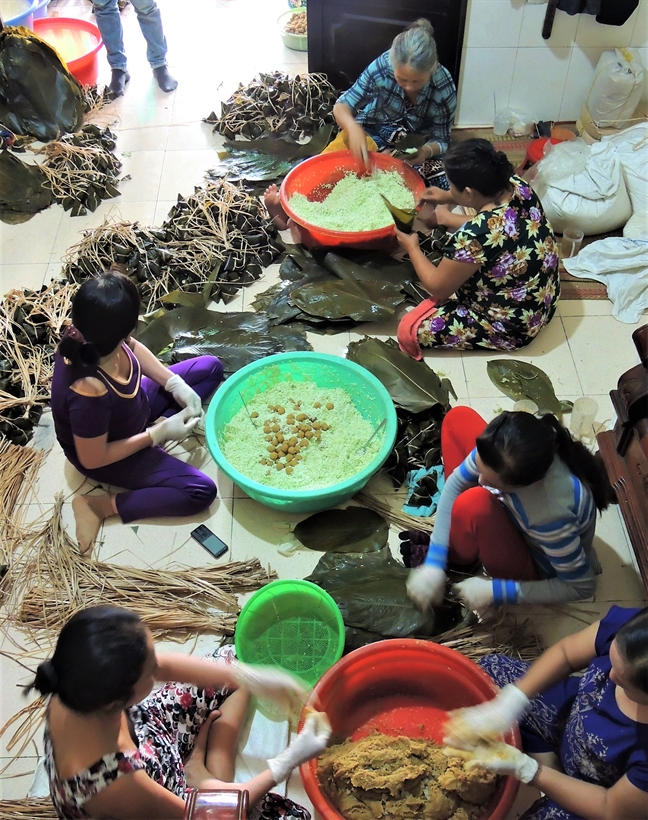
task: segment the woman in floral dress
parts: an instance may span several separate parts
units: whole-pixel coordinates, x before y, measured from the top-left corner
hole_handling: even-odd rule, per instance
[[[61,630],[53,657],[39,666],[32,687],[49,698],[44,736],[45,765],[49,777],[51,797],[60,820],[88,820],[95,817],[116,820],[183,820],[188,788],[248,790],[252,820],[310,820],[310,812],[269,789],[288,778],[292,769],[324,751],[330,734],[330,726],[324,715],[310,714],[302,730],[285,751],[269,761],[267,769],[246,783],[234,785],[234,758],[250,694],[273,700],[290,713],[300,710],[308,696],[301,684],[284,672],[264,667],[252,667],[234,660],[232,647],[226,647],[204,660],[181,654],[156,653],[149,631],[134,612],[116,607],[100,606],[78,611]],[[154,681],[166,682],[160,690],[153,691]]]
[[[520,820],[633,820],[648,816],[648,611],[612,606],[605,617],[583,630],[556,643],[531,665],[504,655],[489,655],[479,663],[502,689],[496,698],[478,706],[451,712],[446,731],[448,745],[464,750],[463,757],[503,774],[512,775],[542,791],[542,795],[522,816]],[[503,744],[492,745],[493,738],[508,730],[519,719],[523,752]]]
[[[523,180],[515,175],[508,158],[485,140],[471,139],[452,146],[444,157],[444,168],[450,184],[450,193],[437,188],[428,189],[424,198],[436,205],[433,221],[455,231],[444,249],[444,257],[436,267],[420,250],[417,235],[396,231],[400,244],[407,252],[419,278],[432,297],[402,319],[398,333],[400,348],[420,359],[420,346],[465,350],[470,349],[513,350],[527,345],[552,318],[560,292],[557,252],[552,229],[535,194]],[[473,218],[451,212],[450,206],[461,205],[477,212]]]

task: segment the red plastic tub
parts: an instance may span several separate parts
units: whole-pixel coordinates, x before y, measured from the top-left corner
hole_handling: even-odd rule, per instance
[[[289,199],[296,193],[305,194],[309,199],[321,201],[329,194],[331,184],[335,184],[349,172],[354,172],[361,176],[367,172],[363,162],[354,158],[347,150],[322,154],[308,159],[290,171],[281,185],[280,194],[282,206],[288,215],[300,226],[303,244],[308,247],[321,246],[340,246],[370,248],[388,251],[393,250],[397,245],[393,224],[377,230],[358,232],[344,232],[325,229],[306,222],[295,214],[289,204]],[[386,154],[375,152],[372,155],[372,163],[379,169],[398,172],[412,191],[416,203],[425,189],[425,183],[416,171],[405,163]]]
[[[313,690],[310,703],[316,709],[326,711],[332,725],[334,743],[349,737],[358,740],[376,730],[394,736],[424,737],[441,744],[443,738],[443,727],[449,710],[476,704],[492,698],[499,691],[488,675],[476,664],[458,652],[431,642],[410,639],[380,641],[361,648],[344,657],[324,674]],[[330,803],[321,790],[317,776],[317,759],[300,766],[300,770],[305,789],[315,808],[324,820],[345,820]],[[513,804],[519,785],[517,779],[502,778],[490,804],[480,820],[504,820]],[[520,748],[519,732],[515,729],[506,735],[506,741]]]
[[[61,58],[67,65],[69,72],[83,85],[95,85],[98,77],[98,53],[103,44],[102,39],[97,26],[90,22],[74,18],[43,18],[34,20],[34,32],[56,50]]]

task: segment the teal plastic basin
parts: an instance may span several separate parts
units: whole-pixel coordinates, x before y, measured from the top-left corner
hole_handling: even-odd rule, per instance
[[[329,509],[349,499],[364,486],[385,462],[394,445],[397,428],[396,412],[389,393],[373,374],[357,364],[336,356],[311,352],[290,352],[270,356],[246,366],[230,377],[216,392],[209,405],[205,424],[207,445],[213,458],[224,473],[252,498],[268,506],[292,512],[313,512]],[[243,407],[242,399],[248,402],[260,392],[264,392],[280,382],[297,382],[309,381],[325,388],[343,388],[348,394],[359,412],[376,428],[385,417],[388,421],[377,437],[380,444],[379,452],[360,472],[343,482],[314,490],[290,490],[274,488],[249,479],[230,464],[221,448],[223,430],[227,424]]]

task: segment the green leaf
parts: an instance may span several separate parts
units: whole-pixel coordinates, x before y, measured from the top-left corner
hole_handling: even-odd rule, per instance
[[[35,213],[49,206],[53,199],[52,193],[46,186],[47,178],[37,165],[30,165],[20,160],[8,151],[4,150],[0,152],[0,209],[7,214],[7,222],[10,218],[13,223],[27,219]],[[21,218],[18,214],[26,216]]]
[[[365,553],[378,551],[387,544],[389,528],[385,519],[376,512],[362,507],[352,506],[343,510],[335,509],[315,514],[297,524],[293,532],[296,538],[309,549],[327,552]]]
[[[181,290],[176,290],[161,297],[158,300],[164,304],[169,304],[190,307],[204,307],[204,298],[202,294],[198,293],[188,293]]]
[[[397,228],[401,231],[407,233],[411,233],[414,222],[418,214],[417,209],[401,209],[394,206],[382,193],[381,196],[384,203],[390,212]]]
[[[531,363],[512,359],[490,360],[487,364],[487,373],[494,385],[503,393],[515,401],[526,399],[533,401],[537,406],[540,413],[552,413],[561,419],[562,413],[561,403],[557,398],[551,380],[544,371]]]
[[[423,145],[427,141],[425,136],[418,134],[406,134],[403,138],[399,140],[396,146],[396,150],[393,152],[393,156],[402,159],[413,156],[410,149],[414,148],[418,151]]]
[[[441,381],[434,371],[423,361],[416,361],[399,349],[395,339],[383,340],[367,337],[364,339],[350,344],[347,351],[347,358],[366,368],[376,376],[386,388],[395,404],[414,413],[420,413],[439,403],[447,409],[449,402],[448,380]]]

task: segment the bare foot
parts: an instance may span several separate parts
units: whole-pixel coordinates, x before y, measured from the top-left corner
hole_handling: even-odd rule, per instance
[[[279,192],[276,185],[272,183],[266,190],[264,194],[264,202],[270,216],[275,226],[280,230],[286,230],[288,226],[288,217],[281,205]]]
[[[302,236],[299,227],[292,219],[288,219],[287,226],[290,230],[291,236],[293,243],[297,245],[302,243]]]
[[[85,555],[91,551],[104,519],[116,513],[114,505],[114,496],[109,494],[100,496],[78,496],[73,499],[72,506],[76,524],[76,536],[81,555]]]

